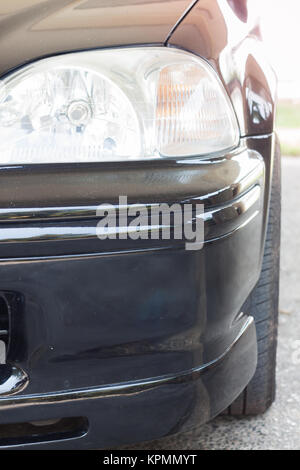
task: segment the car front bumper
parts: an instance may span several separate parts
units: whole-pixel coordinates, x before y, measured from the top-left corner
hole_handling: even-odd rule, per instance
[[[272,169],[273,139],[272,134],[241,139],[239,148],[222,157],[207,159],[190,159],[109,164],[46,166],[3,168],[1,172],[0,249],[1,291],[10,311],[10,338],[7,361],[26,373],[28,380],[25,388],[14,394],[7,393],[5,381],[0,386],[0,448],[17,446],[45,448],[107,447],[156,438],[203,423],[225,409],[245,387],[254,373],[256,365],[256,334],[250,311],[243,312],[243,304],[258,280],[262,257],[269,199],[269,186]],[[100,202],[115,204],[119,195],[127,195],[130,204],[165,202],[204,202],[206,217],[204,247],[198,251],[186,251],[181,243],[164,240],[100,240],[95,237],[95,209]],[[40,433],[40,437],[5,437],[5,424],[69,418],[83,417],[82,427],[68,433]]]

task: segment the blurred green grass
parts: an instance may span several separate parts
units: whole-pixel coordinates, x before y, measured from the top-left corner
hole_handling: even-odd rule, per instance
[[[296,104],[283,102],[279,102],[277,106],[277,113],[276,122],[277,128],[300,128],[300,104]]]
[[[280,143],[281,149],[281,155],[289,156],[293,156],[297,157],[300,156],[300,145],[299,147],[295,146],[291,146],[287,144],[283,141],[281,139]]]
[[[279,102],[277,106],[276,125],[277,132],[279,136],[281,144],[281,151],[282,155],[296,156],[300,156],[300,103],[284,102]]]

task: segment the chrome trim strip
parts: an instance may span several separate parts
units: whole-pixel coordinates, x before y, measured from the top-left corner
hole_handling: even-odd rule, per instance
[[[0,379],[1,377],[1,371],[4,370],[6,376],[6,372],[9,371],[10,375],[4,380],[0,380],[0,396],[5,395],[13,395],[25,389],[29,382],[27,374],[19,367],[13,365],[5,364],[0,364]]]
[[[10,227],[0,227],[0,243],[17,243],[36,242],[60,240],[79,240],[96,238],[96,224],[95,222],[96,216],[94,216],[93,224],[87,225],[82,225],[79,220],[78,225],[74,226],[65,225],[60,219],[55,226],[32,226],[26,223],[26,226],[18,227],[14,226]],[[232,222],[251,209],[260,198],[261,194],[261,189],[259,185],[256,185],[242,196],[234,200],[227,204],[213,210],[206,212],[199,216],[204,218],[205,224],[213,230],[213,226],[220,226],[227,222]],[[161,230],[165,225],[146,225],[141,227],[141,231],[148,232],[155,232]],[[129,232],[129,227],[116,227],[110,233],[118,234],[122,231]],[[213,234],[208,233],[207,240],[213,238]],[[139,205],[132,205],[131,207],[139,207]]]
[[[204,213],[204,218],[205,222],[210,221],[215,225],[233,220],[246,212],[260,199],[261,191],[260,186],[256,185],[250,190],[241,197],[230,204],[224,206]]]
[[[88,206],[75,206],[55,207],[33,208],[4,208],[0,209],[0,223],[23,222],[30,222],[43,220],[44,221],[54,221],[54,219],[62,220],[65,219],[71,220],[78,219],[87,219],[96,218],[97,205],[92,205]],[[152,204],[147,204],[143,205],[139,204],[130,204],[122,206],[111,204],[109,208],[112,206],[119,209],[126,210],[130,208],[134,208],[137,210],[143,207],[154,207],[159,204],[154,203]],[[101,204],[101,208],[105,209],[105,204]]]

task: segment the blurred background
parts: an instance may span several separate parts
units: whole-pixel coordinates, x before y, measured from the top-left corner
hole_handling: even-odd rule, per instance
[[[257,3],[257,11],[261,16],[261,31],[267,54],[274,69],[275,69],[278,79],[277,131],[280,137],[283,155],[300,156],[300,61],[298,58],[298,50],[300,42],[300,0],[249,0]]]

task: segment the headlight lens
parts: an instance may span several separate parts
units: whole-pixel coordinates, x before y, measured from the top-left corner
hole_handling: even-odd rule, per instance
[[[215,72],[205,61],[191,54],[174,49],[145,47],[141,48],[115,49],[74,53],[41,60],[23,68],[5,78],[0,89],[0,164],[108,161],[170,157],[180,157],[211,154],[232,148],[238,144],[239,131],[233,108]]]

